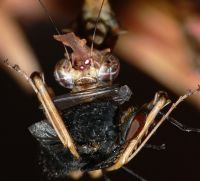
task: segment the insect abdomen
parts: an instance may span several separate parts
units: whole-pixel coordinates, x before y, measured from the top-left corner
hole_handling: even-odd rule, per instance
[[[96,100],[96,101],[89,103],[85,103],[81,105],[74,107],[64,111],[63,116],[66,124],[67,124],[71,134],[73,138],[76,143],[79,152],[85,165],[81,169],[85,171],[90,170],[96,168],[97,164],[99,168],[103,164],[118,147],[119,143],[118,142],[119,135],[118,122],[117,115],[118,117],[118,105],[117,105],[111,101],[105,100],[100,101]]]
[[[68,150],[69,149],[64,148],[62,144],[57,137],[55,132],[47,122],[43,121],[37,123],[30,128],[31,133],[40,141],[42,149],[41,162],[43,166],[45,172],[47,172],[50,177],[60,177],[65,176],[74,170],[79,170],[86,171],[96,169],[101,167],[111,155],[117,154],[119,150],[119,144],[118,139],[120,133],[118,127],[118,105],[112,101],[106,100],[97,100],[93,102],[86,103],[66,109],[62,111],[62,116],[66,125],[67,125],[71,135],[77,147],[77,149],[81,157],[79,160],[75,159]]]

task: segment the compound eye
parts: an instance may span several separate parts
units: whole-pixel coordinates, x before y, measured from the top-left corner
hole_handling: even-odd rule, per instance
[[[71,65],[70,61],[65,60],[67,59],[63,59],[57,63],[55,67],[54,74],[54,76],[57,82],[62,86],[66,88],[72,89],[74,86],[74,81],[72,75],[70,71],[71,69]]]
[[[98,79],[103,82],[112,82],[117,76],[119,72],[120,66],[119,60],[114,56],[110,53],[107,53],[104,58],[103,63],[102,63],[98,72]]]

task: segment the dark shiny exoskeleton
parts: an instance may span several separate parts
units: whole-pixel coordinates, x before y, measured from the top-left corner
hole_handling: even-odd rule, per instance
[[[96,94],[97,98],[88,99],[82,103],[80,101],[75,103],[76,105],[69,107],[65,105],[65,101],[70,101],[64,99],[72,96],[73,95],[55,98],[55,103],[62,113],[62,116],[65,123],[70,131],[71,135],[75,142],[81,157],[80,159],[76,160],[66,148],[64,148],[50,124],[45,121],[42,121],[30,127],[31,133],[40,141],[42,148],[42,163],[45,171],[49,171],[49,176],[64,176],[71,171],[80,169],[83,171],[88,171],[104,167],[110,163],[112,163],[119,153],[122,141],[122,134],[119,129],[120,119],[120,104],[125,101],[121,101],[122,95],[116,95],[114,91],[119,89],[115,87],[101,88],[96,92],[98,90],[93,90],[84,95],[90,96],[95,93]],[[127,92],[127,95],[123,95],[124,96],[130,96],[130,92]]]
[[[72,156],[68,149],[64,148],[57,136],[54,130],[47,121],[42,121],[32,125],[29,129],[31,132],[41,144],[42,149],[41,154],[42,157],[41,162],[45,172],[48,172],[49,177],[60,177],[65,176],[73,170],[80,170],[85,172],[111,166],[121,153],[132,137],[135,137],[143,126],[147,115],[150,110],[146,109],[146,115],[144,111],[140,111],[136,114],[135,110],[123,112],[122,108],[121,108],[125,101],[128,101],[131,95],[131,92],[127,86],[117,87],[119,86],[113,86],[111,87],[106,87],[88,91],[76,93],[72,95],[68,94],[54,99],[55,104],[61,112],[64,121],[70,131],[72,137],[77,147],[80,157],[78,160]],[[133,130],[134,125],[140,125]]]

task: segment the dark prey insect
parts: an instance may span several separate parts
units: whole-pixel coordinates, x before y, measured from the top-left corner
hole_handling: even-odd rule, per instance
[[[34,124],[29,129],[36,139],[40,142],[42,159],[41,161],[45,172],[51,177],[60,177],[71,176],[78,174],[88,173],[94,176],[97,172],[101,174],[121,168],[131,160],[140,150],[177,105],[186,98],[199,91],[199,88],[179,98],[177,102],[173,104],[166,114],[162,115],[159,112],[170,102],[166,93],[161,91],[156,93],[154,99],[139,108],[130,105],[128,109],[123,109],[123,104],[130,99],[132,93],[128,86],[111,85],[119,73],[119,60],[111,53],[109,49],[102,50],[92,49],[86,45],[86,39],[81,39],[71,32],[61,35],[55,35],[54,38],[72,49],[72,53],[69,54],[57,63],[54,74],[59,84],[71,90],[70,93],[52,98],[49,94],[42,77],[39,73],[35,72],[29,78],[17,65],[13,66],[6,62],[9,67],[14,69],[27,79],[36,93],[41,104],[47,119]],[[170,121],[180,128],[184,127],[176,123],[172,120]],[[200,132],[200,130],[195,129],[194,132]]]

